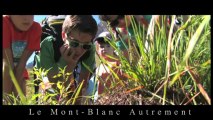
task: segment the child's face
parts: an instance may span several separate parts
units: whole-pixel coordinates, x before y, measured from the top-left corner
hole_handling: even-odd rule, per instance
[[[10,17],[13,23],[17,30],[21,31],[25,31],[30,30],[28,29],[32,26],[34,18],[34,15],[10,15]]]
[[[74,57],[77,58],[81,57],[87,50],[91,49],[92,45],[92,36],[90,34],[76,31],[72,31],[68,36],[65,36],[65,44],[69,44],[70,48],[70,52],[73,53],[74,53]]]
[[[99,55],[105,58],[108,56],[113,56],[114,54],[114,49],[109,45],[111,44],[105,43],[98,43],[97,41],[97,51]]]

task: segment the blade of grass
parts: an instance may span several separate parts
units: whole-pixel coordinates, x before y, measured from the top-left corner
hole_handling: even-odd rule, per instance
[[[74,97],[72,97],[73,99],[72,104],[73,106],[76,102],[76,98],[77,99],[81,91],[84,81],[84,79],[77,88],[74,94]]]

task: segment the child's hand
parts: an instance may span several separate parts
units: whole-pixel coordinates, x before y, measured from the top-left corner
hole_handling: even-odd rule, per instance
[[[76,57],[75,55],[74,57],[74,51],[71,51],[71,49],[68,44],[64,44],[60,49],[61,55],[68,64],[68,65],[72,65],[75,66],[76,65],[78,61],[81,56]]]

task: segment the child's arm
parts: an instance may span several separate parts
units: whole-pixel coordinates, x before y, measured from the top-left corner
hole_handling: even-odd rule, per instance
[[[14,67],[12,56],[12,50],[10,48],[6,48],[4,49],[3,50],[3,92],[8,93],[10,94],[13,88],[13,86],[12,88],[13,84],[11,80],[11,78],[9,72],[10,68],[9,70],[9,66],[11,66],[12,71]]]
[[[26,49],[25,48],[24,52],[23,52],[19,62],[15,68],[15,75],[17,80],[20,81],[23,79],[23,74],[26,64],[27,61],[32,54],[34,52]]]
[[[10,30],[11,26],[10,23],[8,19],[8,17],[3,16],[3,36],[2,34],[3,40],[2,38],[3,44],[3,65],[6,65],[3,67],[8,67],[8,71],[9,69],[9,64],[13,70],[14,67],[13,60],[13,55],[11,47],[11,28]],[[7,70],[5,74],[9,74],[9,70],[8,72]],[[4,69],[3,70],[4,72]]]
[[[3,64],[7,66],[8,68],[9,66],[10,65],[12,69],[14,68],[13,59],[12,60],[13,56],[12,58],[13,54],[11,48],[4,48],[3,51]]]
[[[85,71],[80,73],[79,78],[79,83],[80,83],[84,80],[83,86],[82,89],[87,87],[87,83],[89,79],[90,74],[89,70],[87,70]]]
[[[49,70],[47,75],[48,79],[51,83],[56,83],[51,87],[56,88],[56,84],[60,79],[60,81],[64,81],[63,76],[59,77],[52,78],[60,72],[59,68],[64,68],[64,66],[67,66],[65,70],[66,73],[72,73],[76,64],[77,63],[68,63],[65,61],[73,61],[69,59],[71,58],[67,58],[67,53],[61,52],[62,53],[61,56],[63,59],[60,58],[58,62],[59,63],[58,65],[56,61],[55,63],[54,54],[54,50],[52,46],[52,41],[50,40],[46,40],[42,42],[41,47],[40,56],[41,68],[47,70]],[[73,75],[70,75],[67,82],[65,84],[67,85],[65,85],[66,87],[69,83],[69,79],[70,81],[73,77]],[[63,49],[62,51],[64,51],[65,47],[64,44],[60,49],[60,50]],[[67,60],[68,59],[70,60]]]

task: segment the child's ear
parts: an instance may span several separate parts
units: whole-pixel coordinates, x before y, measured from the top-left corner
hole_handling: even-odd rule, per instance
[[[62,37],[62,38],[64,41],[66,37],[66,33],[62,31],[62,35],[61,33]]]

